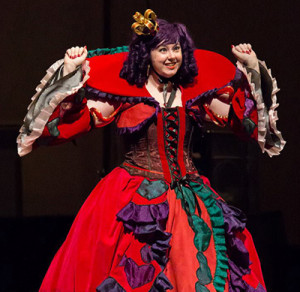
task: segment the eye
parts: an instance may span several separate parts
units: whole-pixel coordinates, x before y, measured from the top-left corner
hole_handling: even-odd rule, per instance
[[[180,45],[175,45],[177,46],[174,46],[173,50],[176,51],[180,51],[181,48]]]
[[[163,52],[161,53],[167,52],[167,49],[165,47],[161,47],[160,49],[159,47],[159,52]]]

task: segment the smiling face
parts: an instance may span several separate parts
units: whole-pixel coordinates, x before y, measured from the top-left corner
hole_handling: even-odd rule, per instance
[[[164,44],[160,45],[151,51],[150,55],[151,57],[151,63],[154,70],[161,76],[166,78],[170,78],[174,76],[178,71],[182,63],[182,54],[181,47],[179,43],[175,43],[177,44]]]

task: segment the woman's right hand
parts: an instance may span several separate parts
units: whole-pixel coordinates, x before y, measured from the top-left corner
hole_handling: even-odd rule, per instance
[[[76,67],[82,64],[85,60],[87,56],[87,50],[86,46],[84,47],[80,47],[76,46],[78,47],[73,47],[67,50],[64,57],[64,63],[63,76],[64,76],[72,72],[76,69]]]

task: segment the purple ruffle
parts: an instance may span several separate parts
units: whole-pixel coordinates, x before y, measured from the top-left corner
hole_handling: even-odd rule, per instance
[[[155,110],[155,112],[148,118],[144,120],[139,124],[133,127],[131,127],[117,128],[117,130],[118,134],[122,135],[123,134],[129,134],[138,131],[157,117],[159,109],[159,103],[152,97],[143,97],[127,96],[123,96],[115,95],[103,92],[99,90],[89,86],[86,86],[85,89],[86,93],[86,97],[93,100],[114,101],[123,103],[127,103],[134,104],[143,103],[152,106],[154,106]]]
[[[153,285],[149,291],[150,292],[162,292],[167,290],[168,289],[173,289],[173,287],[164,273],[160,273],[156,278]]]
[[[132,231],[135,235],[137,237],[144,242],[153,244],[157,239],[164,241],[171,237],[170,233],[164,232],[169,211],[169,207],[167,201],[163,202],[163,203],[155,205],[137,205],[131,202],[122,209],[117,215],[118,220],[123,221],[124,226],[127,230]]]
[[[119,265],[124,266],[124,270],[129,284],[133,289],[140,287],[152,281],[154,276],[155,270],[154,266],[151,264],[139,266],[130,258],[128,258],[124,255]]]
[[[223,213],[224,220],[225,226],[225,234],[229,268],[230,276],[229,288],[229,292],[265,292],[265,290],[260,284],[256,289],[251,286],[245,282],[242,278],[245,275],[250,273],[250,263],[249,254],[242,240],[236,237],[236,232],[241,232],[245,229],[246,223],[246,217],[244,213],[237,208],[227,205],[223,200],[217,200],[216,203],[221,209]]]
[[[110,278],[105,279],[96,289],[96,292],[126,292],[114,278],[108,277]]]

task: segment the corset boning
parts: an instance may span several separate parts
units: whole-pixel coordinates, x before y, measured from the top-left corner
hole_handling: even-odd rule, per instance
[[[190,144],[192,132],[192,127],[190,126],[189,119],[185,114],[183,108],[176,108],[162,109],[157,118],[157,120],[137,133],[130,134],[126,138],[126,142],[129,149],[125,156],[125,160],[121,166],[125,168],[133,175],[140,175],[145,176],[151,179],[164,179],[171,183],[178,180],[187,174],[193,174],[197,172],[192,162],[190,155]]]

